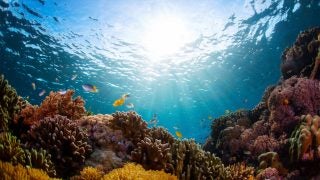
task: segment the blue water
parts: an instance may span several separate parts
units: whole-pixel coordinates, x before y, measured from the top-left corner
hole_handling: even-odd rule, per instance
[[[217,117],[228,111],[234,111],[240,108],[252,108],[259,102],[265,87],[278,82],[280,75],[280,57],[285,48],[293,43],[297,35],[301,31],[314,26],[320,26],[320,1],[312,0],[281,0],[277,1],[267,0],[237,0],[233,1],[215,0],[140,1],[130,0],[109,1],[101,0],[71,0],[67,1],[57,0],[0,0],[0,70],[23,98],[29,96],[32,104],[40,104],[44,97],[38,95],[41,90],[45,89],[47,93],[52,90],[73,89],[85,99],[87,109],[95,113],[112,113],[117,110],[124,111],[130,110],[125,106],[114,108],[112,103],[124,93],[131,93],[127,103],[134,103],[134,109],[148,122],[156,112],[159,121],[158,126],[164,126],[174,133],[177,126],[185,138],[193,138],[202,143],[209,134],[211,121],[208,116]],[[183,38],[184,44],[169,54],[161,55],[153,53],[142,42],[152,26],[161,27],[163,22],[157,22],[158,17],[163,15],[172,18],[178,17],[183,20],[190,36]],[[85,92],[81,86],[88,83],[97,86],[99,93]],[[37,90],[33,90],[31,83],[36,83]],[[169,38],[166,42],[168,46],[172,43]],[[76,74],[76,79],[70,80]]]

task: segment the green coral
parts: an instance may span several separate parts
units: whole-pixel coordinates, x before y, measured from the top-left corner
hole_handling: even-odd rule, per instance
[[[168,172],[173,172],[179,179],[183,179],[187,180],[194,179],[227,179],[227,172],[225,168],[220,159],[209,152],[206,152],[201,149],[200,145],[196,144],[194,140],[189,140],[187,141],[176,141],[173,145],[171,152],[172,158],[170,163],[172,169]]]
[[[319,147],[320,143],[320,117],[318,116],[305,115],[301,116],[301,123],[295,130],[291,135],[290,142],[290,147],[289,152],[291,160],[291,161],[304,160],[310,160],[319,159],[320,157],[320,151],[318,147]]]
[[[26,157],[26,161],[25,159],[27,165],[33,168],[42,169],[52,177],[56,176],[56,171],[54,165],[51,160],[51,155],[47,153],[47,151],[43,149],[36,150],[34,149],[29,150],[25,150]]]
[[[10,162],[15,165],[19,163],[24,164],[25,162],[25,155],[24,151],[21,147],[20,142],[15,136],[13,136],[9,133],[1,133],[0,136],[0,160],[8,162]]]
[[[7,131],[8,131],[9,127],[9,125],[12,121],[14,119],[14,115],[18,108],[17,104],[18,100],[18,97],[15,89],[9,85],[7,80],[5,80],[3,75],[1,75],[0,78],[0,132]]]

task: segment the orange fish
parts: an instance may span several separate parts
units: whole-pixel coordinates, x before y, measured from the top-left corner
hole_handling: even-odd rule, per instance
[[[176,131],[175,133],[178,138],[182,138],[183,136],[181,132],[180,131]]]

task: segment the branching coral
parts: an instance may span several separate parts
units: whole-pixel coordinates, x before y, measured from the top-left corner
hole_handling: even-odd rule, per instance
[[[169,161],[170,157],[170,144],[168,143],[162,143],[161,140],[146,137],[138,143],[136,148],[132,151],[131,156],[132,156],[132,160],[139,163],[143,165],[145,169],[149,169],[158,170],[165,169],[167,161]]]
[[[90,167],[85,167],[80,173],[80,175],[69,178],[72,180],[101,180],[103,176],[103,172],[96,168]]]
[[[132,163],[127,163],[123,168],[115,169],[108,174],[107,174],[102,178],[105,180],[119,180],[119,179],[123,180],[140,179],[157,180],[161,179],[162,180],[177,180],[177,177],[170,174],[168,174],[162,171],[158,171],[148,170],[149,171],[144,170],[142,166],[141,165],[137,165]]]
[[[275,168],[267,167],[269,168],[264,169],[261,171],[259,173],[256,178],[258,180],[274,179],[275,180],[281,179],[281,176],[280,178],[279,173],[277,169]]]
[[[40,106],[41,107],[35,106],[33,106],[29,104],[23,109],[21,111],[15,118],[16,123],[22,120],[23,124],[29,126],[39,122],[39,121],[45,117],[52,117],[56,115],[60,115],[65,116],[71,120],[75,120],[80,118],[86,114],[86,112],[84,106],[84,100],[80,97],[79,96],[73,100],[72,96],[74,95],[74,91],[73,90],[69,90],[64,94],[62,94],[58,92],[50,92],[50,93],[45,99]]]
[[[302,122],[292,134],[290,140],[290,147],[289,151],[292,162],[294,160],[310,160],[319,159],[320,157],[320,129],[319,125],[320,121],[320,117],[316,115],[317,116],[311,116],[310,114],[305,116],[301,116],[301,118]]]
[[[237,163],[226,167],[226,171],[228,171],[228,175],[227,179],[234,180],[253,180],[254,178],[254,169],[253,167],[249,167],[247,166],[243,163]]]
[[[174,143],[175,139],[174,138],[168,131],[168,130],[162,127],[154,127],[150,129],[150,134],[149,136],[155,139],[160,140],[161,140],[162,143],[169,143],[170,145]]]
[[[227,172],[224,167],[220,159],[216,157],[212,154],[208,152],[203,151],[198,144],[197,144],[192,140],[187,141],[176,141],[173,145],[171,149],[172,158],[170,162],[171,164],[171,169],[167,168],[167,172],[174,172],[175,175],[177,175],[178,179],[183,179],[187,180],[194,179],[223,179],[227,177]]]
[[[142,119],[137,113],[133,111],[128,111],[130,112],[117,112],[112,114],[113,118],[110,122],[110,124],[111,128],[117,130],[121,130],[124,136],[124,137],[133,142],[134,146],[135,145],[141,140],[145,138],[144,137],[148,136],[149,130],[147,127],[147,123],[144,121]]]
[[[7,131],[11,122],[12,122],[14,118],[14,114],[17,112],[18,108],[17,104],[18,100],[18,97],[15,89],[9,85],[7,80],[5,80],[3,75],[1,75],[0,78],[0,132]]]
[[[30,145],[46,149],[52,156],[52,160],[56,166],[57,174],[61,176],[65,176],[73,173],[80,168],[84,162],[86,155],[87,157],[92,150],[91,147],[88,143],[88,138],[87,133],[83,132],[81,128],[77,126],[77,124],[62,116],[57,115],[52,118],[47,117],[40,121],[40,123],[32,127],[30,131],[29,130],[28,142]]]
[[[21,147],[20,142],[15,136],[13,136],[9,133],[1,133],[0,136],[0,160],[10,162],[15,165],[18,163],[25,163],[25,155],[24,151]]]

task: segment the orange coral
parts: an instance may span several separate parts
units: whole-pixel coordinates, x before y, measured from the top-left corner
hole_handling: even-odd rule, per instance
[[[132,163],[127,163],[123,168],[115,169],[103,177],[104,180],[120,180],[118,179],[125,180],[136,180],[140,179],[157,180],[161,179],[162,180],[177,180],[177,177],[173,175],[165,173],[164,171],[155,171],[151,170],[147,171],[140,165],[139,165]]]
[[[237,180],[253,180],[254,178],[254,168],[252,167],[247,166],[243,163],[239,163],[235,164],[232,165],[228,166],[227,165],[226,171],[228,171],[228,179]]]
[[[15,123],[19,123],[18,122],[21,117],[23,120],[23,124],[29,126],[30,126],[36,123],[41,119],[45,117],[52,117],[55,115],[60,115],[65,116],[72,120],[75,120],[80,118],[85,115],[84,100],[80,97],[79,96],[73,100],[72,97],[74,94],[74,90],[68,90],[65,94],[61,94],[57,92],[53,92],[51,91],[50,93],[45,99],[40,106],[41,107],[35,106],[30,105],[32,104],[27,104],[25,108],[21,110],[21,111],[18,116],[15,117]]]
[[[12,180],[10,179],[17,180],[23,179],[38,180],[48,180],[51,178],[43,171],[38,169],[30,168],[26,168],[19,164],[16,166],[14,166],[10,163],[0,161],[0,177],[1,177],[6,180]]]
[[[72,177],[71,176],[71,180],[100,180],[102,178],[103,174],[103,172],[96,168],[90,167],[85,167],[80,173],[80,175]]]

